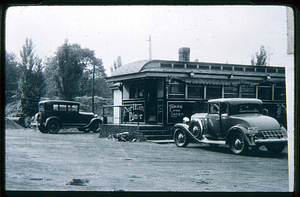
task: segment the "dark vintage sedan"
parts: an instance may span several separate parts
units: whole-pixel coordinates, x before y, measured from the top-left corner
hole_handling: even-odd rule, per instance
[[[179,147],[183,147],[187,146],[189,142],[207,143],[213,146],[224,145],[228,145],[234,154],[240,154],[246,152],[250,146],[251,147],[258,150],[260,146],[265,146],[270,153],[281,153],[284,149],[287,143],[287,132],[285,128],[277,122],[277,120],[269,116],[263,114],[262,101],[258,99],[229,98],[227,99],[214,99],[208,101],[208,113],[197,113],[191,116],[191,119],[185,117],[183,123],[179,123],[174,126],[174,136],[175,144]]]
[[[71,127],[76,128],[81,131],[87,132],[91,131],[95,132],[99,132],[99,125],[102,124],[102,120],[93,113],[81,112],[79,111],[80,107],[80,103],[72,101],[54,100],[48,100],[39,102],[39,112],[35,115],[35,119],[37,123],[37,126],[40,132],[45,133],[57,133],[62,128],[69,128]]]

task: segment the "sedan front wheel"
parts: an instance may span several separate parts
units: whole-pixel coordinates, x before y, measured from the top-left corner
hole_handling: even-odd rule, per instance
[[[187,134],[184,130],[180,129],[176,129],[174,133],[174,138],[175,144],[179,147],[185,147],[187,146],[189,142]]]

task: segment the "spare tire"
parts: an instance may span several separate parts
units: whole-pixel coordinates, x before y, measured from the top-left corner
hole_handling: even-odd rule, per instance
[[[201,121],[197,121],[193,120],[190,122],[189,129],[189,130],[194,136],[195,137],[198,139],[202,139],[201,138],[203,134],[203,127]]]

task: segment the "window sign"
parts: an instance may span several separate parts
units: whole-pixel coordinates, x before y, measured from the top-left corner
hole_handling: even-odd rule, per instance
[[[124,120],[124,122],[144,122],[144,103],[135,103],[129,106],[124,107],[123,110],[124,116],[123,114]]]
[[[189,101],[191,102],[185,101],[169,101],[167,105],[168,105],[168,109],[167,113],[168,123],[175,123],[182,122],[182,119],[185,117],[189,117],[193,114],[193,110],[195,103],[196,102]]]

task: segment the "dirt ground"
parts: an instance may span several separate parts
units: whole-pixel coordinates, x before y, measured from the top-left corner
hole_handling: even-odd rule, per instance
[[[73,129],[63,130],[56,134],[43,134],[33,129],[6,129],[6,139],[6,190],[11,191],[19,190],[24,191],[202,191],[208,192],[215,191],[288,191],[288,161],[287,148],[280,155],[274,156],[270,155],[263,146],[258,153],[249,152],[245,155],[239,156],[231,154],[228,148],[224,146],[213,148],[204,144],[191,144],[185,148],[177,148],[174,143],[160,144],[149,142],[120,142],[112,139],[98,138],[99,134],[79,132]]]

